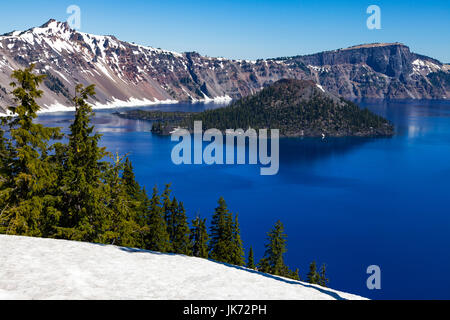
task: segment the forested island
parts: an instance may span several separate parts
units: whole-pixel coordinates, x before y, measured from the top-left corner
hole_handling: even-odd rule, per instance
[[[236,101],[227,107],[201,112],[171,112],[132,110],[115,114],[123,118],[153,121],[152,133],[167,135],[175,128],[180,127],[193,131],[194,121],[202,121],[204,130],[215,128],[224,132],[228,129],[279,129],[282,137],[313,137],[330,136],[334,137],[355,136],[392,136],[394,132],[393,125],[387,120],[366,109],[362,109],[356,104],[326,92],[322,88],[311,81],[283,79],[255,94]]]

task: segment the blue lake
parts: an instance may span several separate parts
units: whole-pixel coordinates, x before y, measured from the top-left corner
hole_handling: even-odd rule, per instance
[[[111,114],[114,110],[97,110],[94,122],[98,131],[103,134],[102,144],[111,152],[128,153],[133,162],[138,180],[149,190],[156,184],[161,190],[165,183],[171,183],[175,196],[184,203],[191,218],[198,213],[209,219],[220,196],[224,196],[231,211],[239,213],[242,235],[246,250],[252,245],[257,260],[263,256],[266,233],[278,219],[284,223],[288,239],[287,265],[299,269],[304,280],[311,260],[327,264],[331,287],[376,299],[450,299],[450,183],[450,101],[417,102],[367,102],[361,104],[391,120],[396,126],[396,134],[393,138],[280,139],[280,170],[277,176],[260,176],[259,166],[244,165],[222,166],[175,166],[171,160],[172,143],[169,137],[152,136],[150,122],[121,119]],[[197,111],[221,106],[216,104],[179,104],[155,106],[141,109]],[[54,126],[67,126],[74,113],[40,114],[39,122]],[[381,267],[381,290],[371,291],[366,288],[367,268],[370,264]]]

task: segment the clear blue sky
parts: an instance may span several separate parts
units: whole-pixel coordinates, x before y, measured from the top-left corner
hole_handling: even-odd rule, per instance
[[[123,40],[181,52],[188,51],[197,51],[204,55],[251,59],[296,55],[340,48],[363,43],[380,42],[403,42],[415,52],[431,56],[445,62],[450,63],[450,0],[440,0],[416,1],[410,0],[371,1],[327,0],[316,1],[294,0],[244,0],[238,1],[200,0],[196,1],[184,0],[130,0],[124,1],[86,0],[57,1],[16,0],[12,1],[2,1],[0,15],[0,33],[25,29],[43,24],[50,18],[66,21],[68,17],[65,9],[73,3],[81,8],[82,31],[97,34],[112,34]],[[382,30],[367,30],[366,21],[369,16],[366,12],[367,7],[374,4],[381,8]]]

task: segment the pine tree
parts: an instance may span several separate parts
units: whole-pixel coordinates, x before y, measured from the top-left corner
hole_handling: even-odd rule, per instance
[[[7,145],[7,140],[4,136],[5,133],[2,127],[6,124],[6,119],[2,118],[0,118],[0,179],[4,179],[3,177],[7,176],[8,169],[7,171],[8,165],[8,161],[9,155]]]
[[[174,236],[174,214],[178,208],[178,203],[171,200],[171,184],[166,184],[165,189],[162,194],[161,197],[163,203],[162,204],[162,210],[164,218],[166,222],[167,228],[167,230],[169,237],[170,242],[173,242]]]
[[[144,245],[143,235],[145,231],[145,217],[147,213],[148,203],[149,200],[146,192],[144,187],[143,189],[136,180],[133,167],[131,162],[128,157],[127,157],[123,165],[122,180],[124,187],[125,192],[128,196],[129,206],[132,212],[132,215],[138,229],[134,231],[135,235],[136,246],[143,247]]]
[[[231,259],[231,263],[235,265],[242,266],[246,265],[245,264],[245,256],[241,238],[240,235],[240,227],[238,219],[238,214],[236,214],[235,219],[232,226],[233,228],[233,233],[232,235],[233,247]]]
[[[136,221],[136,215],[133,198],[127,192],[124,181],[121,177],[121,172],[125,166],[119,155],[116,155],[113,163],[108,166],[105,175],[104,193],[107,197],[104,219],[102,223],[102,233],[100,237],[100,242],[115,245],[130,247],[135,247],[140,243],[136,235],[139,231],[139,227]]]
[[[12,149],[11,141],[5,137],[5,132],[2,127],[3,126],[7,125],[8,118],[4,117],[0,119],[0,195],[2,194],[1,192],[6,186],[7,181],[9,176],[10,178],[12,173],[11,170],[11,165],[14,161],[12,157],[13,153],[12,154]],[[0,207],[4,209],[4,206]],[[1,202],[1,197],[0,200]]]
[[[324,264],[323,263],[320,269],[320,272],[318,284],[323,287],[327,287],[329,280],[327,277],[326,272],[326,265]]]
[[[124,183],[126,193],[131,196],[134,200],[139,201],[143,200],[142,199],[142,192],[141,188],[139,184],[136,180],[132,164],[128,157],[127,157],[123,166],[122,178]]]
[[[137,224],[139,228],[135,237],[139,248],[147,248],[147,237],[149,230],[148,224],[149,218],[150,199],[144,186],[141,191],[141,199],[140,208],[137,213],[135,218]]]
[[[73,99],[76,110],[74,121],[70,127],[69,141],[66,148],[60,148],[59,152],[64,154],[58,156],[64,159],[60,188],[62,195],[61,205],[63,214],[58,230],[58,237],[67,239],[94,242],[100,242],[105,212],[105,206],[107,196],[104,192],[103,178],[108,163],[100,161],[109,154],[104,148],[98,146],[101,135],[94,132],[94,128],[91,124],[91,118],[93,114],[91,106],[86,102],[88,98],[95,95],[94,85],[86,86],[76,85],[76,94]]]
[[[295,280],[299,280],[298,269],[295,271],[291,271],[289,267],[285,264],[284,259],[284,255],[287,251],[286,247],[287,245],[287,237],[284,231],[284,226],[279,220],[268,234],[267,238],[268,242],[265,246],[266,249],[265,254],[258,264],[258,270],[263,272],[290,278]]]
[[[57,176],[49,155],[52,149],[48,146],[50,140],[61,139],[60,128],[49,128],[33,122],[40,108],[34,99],[42,97],[43,91],[37,89],[46,76],[33,74],[34,64],[22,70],[13,71],[11,86],[15,89],[11,92],[17,105],[8,109],[14,116],[6,119],[10,137],[7,143],[3,135],[0,150],[5,156],[2,167],[2,171],[7,170],[1,180],[0,202],[2,206],[0,218],[0,233],[33,236],[49,236],[54,232],[54,228],[61,214],[57,208],[58,197],[56,196]]]
[[[299,269],[297,268],[294,272],[293,271],[289,277],[290,278],[298,281],[300,280]]]
[[[264,257],[260,263],[260,271],[276,275],[286,275],[286,268],[283,257],[287,250],[286,247],[287,237],[284,233],[284,228],[282,223],[279,220],[275,225],[273,229],[268,233],[268,243],[265,245],[266,249]]]
[[[256,268],[254,260],[254,253],[252,247],[250,247],[248,258],[247,264],[247,268],[251,269],[255,269]]]
[[[320,275],[318,274],[317,269],[316,263],[314,260],[310,265],[309,271],[307,275],[307,281],[312,284],[319,284],[320,279]]]
[[[172,207],[176,209],[173,214],[173,225],[174,225],[172,246],[175,253],[187,255],[192,255],[192,248],[190,240],[190,231],[183,203],[181,202],[177,205],[177,201],[174,197]]]
[[[233,258],[232,258],[234,249],[233,236],[233,227],[232,214],[228,211],[227,206],[225,201],[222,196],[218,202],[219,206],[215,210],[212,220],[210,230],[211,230],[210,249],[210,258],[220,262],[233,263]]]
[[[158,194],[158,191],[156,185],[153,190],[153,194],[151,199],[149,200],[148,217],[146,240],[146,248],[149,250],[161,252],[171,252],[172,248],[167,230],[167,225],[163,215],[163,210],[161,206],[160,197]]]
[[[8,198],[10,194],[10,188],[8,191],[8,185],[11,181],[11,168],[10,166],[13,162],[11,151],[12,147],[10,141],[4,137],[5,132],[1,126],[6,125],[8,119],[4,118],[0,118],[1,123],[0,130],[0,233],[4,232],[1,227],[7,227],[7,220],[2,220],[1,217],[5,211],[9,210],[8,203]]]
[[[208,249],[208,245],[209,237],[207,232],[206,223],[206,219],[201,219],[198,215],[192,222],[191,239],[193,254],[196,257],[203,258],[207,259],[209,255]]]

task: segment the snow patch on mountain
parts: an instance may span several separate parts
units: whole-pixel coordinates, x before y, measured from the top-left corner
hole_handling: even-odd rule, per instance
[[[122,100],[112,97],[112,100],[108,101],[105,103],[96,102],[91,104],[93,109],[110,109],[130,107],[136,107],[149,106],[161,104],[176,104],[180,102],[176,100],[161,100],[155,99],[151,100],[149,99],[145,99],[131,98],[127,100]],[[37,113],[41,114],[57,112],[62,112],[75,111],[74,107],[61,104],[56,101],[52,104],[48,105],[44,105],[46,108],[41,110]]]
[[[261,273],[256,271],[193,257],[171,254],[164,254],[142,250],[78,242],[10,236],[0,235],[0,299],[57,299],[61,300],[74,299],[122,299],[183,300],[187,299],[198,300],[273,300],[277,299],[296,300],[304,299],[311,300],[364,299],[358,296],[301,282]]]
[[[417,59],[412,62],[413,69],[413,73],[417,74],[421,74],[421,72],[425,72],[427,74],[438,71],[442,70],[442,68],[438,65],[430,61],[419,59]]]
[[[318,88],[323,92],[325,92],[324,88],[320,85],[318,84],[316,84],[317,88]]]

